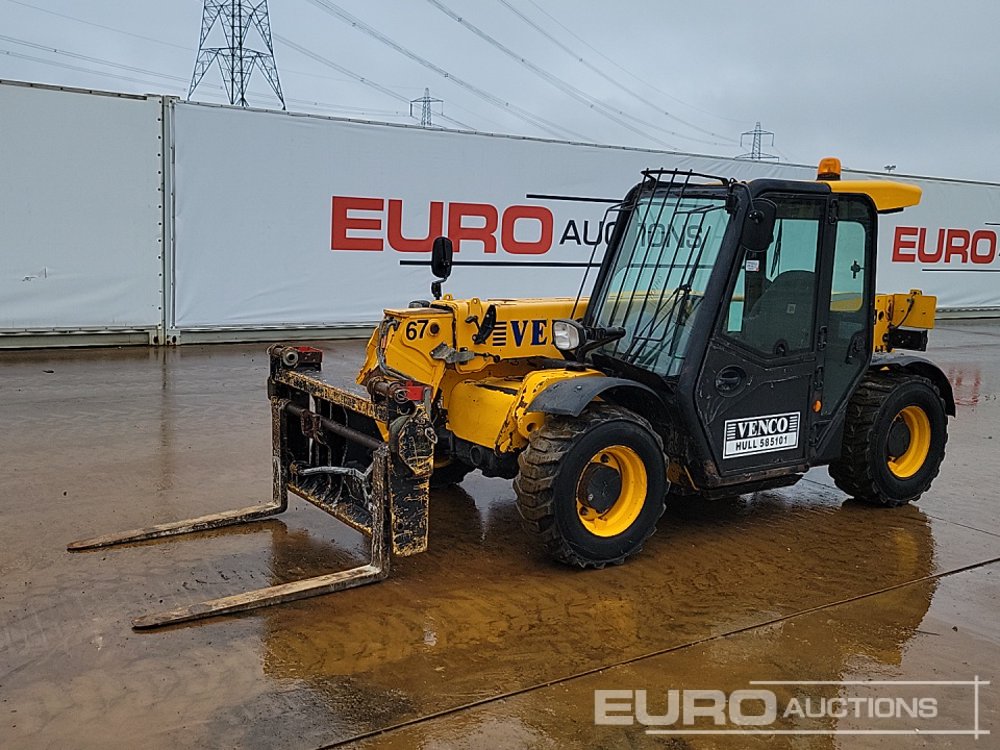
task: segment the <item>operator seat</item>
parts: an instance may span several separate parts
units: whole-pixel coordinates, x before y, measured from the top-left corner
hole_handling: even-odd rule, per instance
[[[815,291],[815,272],[802,270],[791,270],[779,274],[763,292],[744,319],[741,340],[756,349],[777,354],[780,350],[779,344],[784,343],[784,352],[807,349],[811,348]]]

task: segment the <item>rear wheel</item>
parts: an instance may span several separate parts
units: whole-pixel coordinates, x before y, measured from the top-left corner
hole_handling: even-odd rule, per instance
[[[870,373],[862,382],[849,403],[841,458],[830,465],[829,471],[838,487],[855,498],[875,505],[898,506],[916,500],[928,489],[939,470],[947,440],[947,414],[937,389],[929,379],[902,372],[883,371]]]
[[[647,421],[627,409],[607,404],[593,404],[579,418],[551,417],[531,435],[529,445],[519,456],[519,473],[514,483],[518,507],[526,529],[556,559],[572,565],[597,568],[619,563],[642,548],[663,512],[666,490],[665,467],[661,441]]]

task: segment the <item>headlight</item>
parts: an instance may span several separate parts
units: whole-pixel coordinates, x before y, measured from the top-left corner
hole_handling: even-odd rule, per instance
[[[553,342],[555,347],[561,351],[571,351],[577,349],[582,342],[582,326],[575,321],[569,320],[555,320],[553,323]]]

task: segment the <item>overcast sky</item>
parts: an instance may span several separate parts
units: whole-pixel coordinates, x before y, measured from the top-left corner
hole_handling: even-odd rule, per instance
[[[1000,181],[998,73],[1000,69],[1000,3],[989,0],[781,0],[696,2],[673,0],[626,0],[618,3],[558,0],[270,0],[276,59],[289,110],[412,123],[405,100],[418,98],[427,86],[446,116],[478,130],[550,137],[553,129],[566,139],[736,157],[750,148],[739,137],[758,121],[776,135],[762,149],[787,161],[810,164],[827,155],[839,155],[847,167],[876,170],[893,163],[901,173]],[[0,78],[122,91],[186,95],[198,44],[203,3],[198,0],[0,0]],[[339,7],[394,42],[501,103],[493,104],[357,29],[330,11]],[[194,99],[224,102],[218,70],[208,72]],[[263,77],[253,80],[254,106],[275,106]],[[449,16],[448,9],[515,53],[513,58]],[[378,91],[317,60],[318,55],[396,95]],[[605,113],[585,99],[599,99]]]

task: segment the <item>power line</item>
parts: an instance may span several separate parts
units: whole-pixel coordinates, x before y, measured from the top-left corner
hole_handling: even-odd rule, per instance
[[[435,73],[472,93],[476,96],[499,108],[506,110],[528,123],[558,138],[564,138],[568,136],[573,140],[594,141],[569,129],[547,120],[500,98],[477,86],[453,74],[391,39],[364,22],[328,0],[306,0],[324,11]]]
[[[70,20],[90,26],[106,30],[125,35],[145,41],[151,42],[183,50],[189,52],[194,51],[192,47],[177,44],[131,32],[80,18],[38,6],[19,0],[5,0],[8,2],[14,4],[54,16]]]
[[[96,28],[158,44],[190,52],[193,48],[143,35],[37,6],[20,0],[6,0],[7,2]],[[187,83],[187,79],[76,53],[7,37],[0,37],[12,42],[29,46],[41,50],[123,70],[149,75],[177,82]],[[328,109],[335,111],[356,112],[362,114],[369,114],[368,110],[359,109],[301,99],[286,98],[287,102]],[[86,69],[79,69],[79,72],[85,72],[138,83],[158,85],[151,81],[143,80]],[[373,83],[351,71],[330,65],[330,61],[323,59],[323,64],[338,70],[351,79],[366,84]],[[566,135],[579,140],[589,140],[585,137],[561,127],[562,132],[548,131],[559,138]],[[344,80],[315,73],[286,69],[286,72],[290,72],[333,80]],[[444,117],[445,120],[465,129],[476,130],[475,128],[452,118]],[[494,103],[516,113],[515,106],[495,98]],[[55,64],[54,61],[43,60],[39,58],[29,58],[35,62],[40,62],[44,64]],[[409,100],[399,96],[394,93],[390,94],[398,101],[408,104]],[[442,70],[444,76],[454,81],[455,77]],[[538,122],[528,122],[537,127],[547,128]],[[390,116],[405,116],[404,113],[393,112]],[[64,64],[57,66],[69,69],[74,69]],[[388,93],[389,89],[382,87],[382,93]],[[553,127],[560,128],[553,123],[547,123]],[[281,38],[282,42],[288,44],[288,40]],[[213,89],[225,90],[213,85]],[[453,105],[464,110],[459,104]],[[532,116],[525,111],[523,115]],[[488,96],[493,96],[486,92],[482,92]],[[465,82],[455,81],[461,85]],[[370,112],[376,115],[382,113]]]
[[[137,67],[118,62],[51,47],[5,35],[0,35],[0,40],[50,53],[130,72],[135,72],[179,83],[185,88],[188,84],[188,79],[173,75]],[[154,86],[158,89],[164,84],[146,79],[140,79],[77,66],[14,52],[7,50],[6,55],[39,63],[90,74]],[[373,110],[304,99],[287,98],[286,101],[297,104],[350,114],[357,114],[378,116],[410,117],[406,112],[387,110]],[[226,92],[221,85],[201,84],[214,90]],[[255,93],[251,97],[261,100],[267,99],[268,95]],[[408,102],[404,97],[398,97],[400,101]]]
[[[74,65],[56,60],[50,60],[8,50],[4,50],[0,49],[0,54],[12,57],[80,72],[99,75],[100,76],[146,85],[161,86],[162,83],[154,82],[147,79],[141,79],[92,69]],[[180,80],[186,83],[185,78]]]
[[[273,37],[283,44],[317,62],[338,71],[375,90],[398,101],[409,104],[409,100],[405,97],[388,88],[357,74],[343,66],[308,49],[276,33]],[[452,118],[442,115],[438,115],[443,119],[465,129],[475,131],[473,127]]]
[[[508,0],[496,0],[502,5],[548,40],[571,56],[578,62],[615,86],[617,90],[625,92],[641,103],[648,106],[661,114],[701,133],[720,139],[725,142],[709,141],[683,134],[678,132],[657,127],[665,132],[680,138],[711,145],[724,146],[734,144],[735,140],[726,136],[711,131],[689,122],[667,111],[660,109],[650,101],[648,97],[642,95],[610,76],[603,70],[590,62],[584,57],[557,38],[517,8]]]
[[[517,53],[492,36],[458,14],[439,0],[427,0],[427,2],[482,39],[511,58],[516,62],[572,98],[630,131],[644,138],[655,142],[667,148],[675,148],[636,127],[621,117],[630,117],[620,110],[609,106],[569,83],[546,71]],[[658,126],[643,121],[631,115],[632,119],[649,127],[659,129]]]
[[[193,46],[179,44],[133,32],[127,30],[93,21],[39,6],[22,0],[5,0],[6,2],[30,9],[39,12],[92,27],[141,40],[176,49],[191,52],[195,50]],[[587,47],[603,57],[613,65],[642,83],[670,98],[681,103],[696,109],[693,105],[688,104],[665,92],[659,91],[656,87],[640,78],[630,71],[623,68],[618,64],[593,47],[554,17],[531,0],[527,0],[538,7],[538,10],[547,16],[554,22]],[[346,80],[341,78],[305,71],[289,68],[283,66],[283,72],[329,80],[340,81]],[[287,98],[287,102],[297,102],[306,105],[313,105],[313,104],[332,109],[342,109],[347,110],[348,108],[321,102],[309,102],[305,100],[296,100],[291,98]],[[503,0],[499,0],[527,22],[540,31],[540,33],[546,33],[541,29],[522,14]],[[481,117],[483,116],[470,111],[456,103],[452,102],[453,106]],[[679,121],[692,127],[696,127],[669,113],[664,113]],[[494,122],[488,118],[483,118],[485,119],[500,127],[499,123]],[[691,138],[680,134],[675,134],[682,138]],[[582,136],[577,136],[582,140],[588,140]],[[704,113],[717,117],[719,116],[706,112]],[[90,71],[101,75],[105,75],[95,71]],[[140,81],[144,83],[152,83],[148,81]],[[156,73],[157,77],[163,74]],[[715,135],[710,131],[706,131],[710,134]],[[553,37],[547,35],[551,40]],[[626,91],[625,87],[621,87]]]
[[[37,63],[78,72],[86,73],[103,77],[157,87],[164,86],[161,82],[97,70],[55,60],[47,59],[8,50],[0,49],[0,54]],[[164,78],[173,79],[184,85],[188,84],[186,79],[165,74],[151,72],[151,74]],[[265,95],[248,93],[248,97],[262,99]],[[210,86],[223,93],[224,89],[220,86]],[[111,65],[116,65],[111,63],[102,61],[98,64]]]
[[[15,44],[88,62],[105,65],[132,72],[179,81],[186,83],[186,79],[175,76],[160,73],[146,69],[121,63],[116,63],[90,56],[72,52],[9,36],[0,35],[0,40]]]
[[[0,39],[46,52],[180,83],[187,83],[187,79],[172,75],[39,44],[16,38],[0,35]],[[19,0],[5,0],[10,3],[100,29],[190,52],[190,47],[173,43],[44,8]],[[95,70],[7,51],[5,54],[34,62],[121,80],[158,87],[162,85],[152,81]],[[287,98],[288,102],[333,111],[374,116],[407,117],[405,112],[386,110],[370,110],[310,100]],[[346,69],[330,66],[330,61],[322,59],[322,63],[340,71],[352,79],[369,85],[373,82]],[[300,74],[333,80],[344,80],[330,76],[302,71],[293,71]],[[452,118],[444,117],[444,119],[462,128],[476,130],[475,128]],[[382,86],[381,91],[401,102],[410,102]],[[516,111],[515,106],[497,99],[508,111]],[[583,136],[561,128],[565,132],[580,140],[588,140]],[[263,99],[265,95],[253,94],[255,99]],[[442,70],[444,76],[456,80],[447,72]],[[214,89],[225,91],[221,86],[210,86]],[[456,103],[459,109],[467,110]],[[304,52],[304,48],[299,48],[299,52]],[[281,42],[288,43],[283,37]]]
[[[199,48],[188,96],[189,100],[207,71],[217,63],[229,96],[229,103],[247,107],[246,92],[255,69],[260,70],[284,109],[285,105],[273,52],[267,0],[204,0]],[[222,28],[227,46],[206,46],[212,31],[217,25]],[[251,29],[256,30],[265,49],[257,49],[247,45],[247,36]]]
[[[37,63],[83,73],[135,83],[158,87],[164,85],[159,82],[97,70],[55,60],[51,60],[8,50],[0,49],[0,54]],[[248,93],[248,98],[261,99],[267,98],[262,94]],[[209,87],[224,93],[223,87],[214,85]],[[186,85],[187,79],[177,78],[179,82]],[[176,78],[162,74],[155,74],[164,77]],[[399,116],[409,116],[401,112]]]
[[[615,67],[656,92],[678,103],[715,118],[732,122],[742,122],[740,120],[712,113],[660,89],[653,84],[627,69],[579,36],[557,18],[547,11],[535,0],[528,0],[537,10],[546,16],[582,44]]]
[[[788,155],[779,148],[773,145],[771,146],[784,161],[789,162],[794,161]]]
[[[424,67],[449,80],[491,104],[508,111],[533,126],[546,131],[551,135],[562,138],[569,137],[581,140],[589,140],[585,137],[533,114],[499,98],[485,90],[454,75],[391,39],[338,6],[324,0],[306,0],[312,4],[371,37]],[[362,77],[358,76],[359,81],[366,82]],[[289,40],[283,40],[287,45]]]
[[[392,116],[410,118],[413,116],[407,112],[396,110],[371,109],[363,107],[355,107],[344,105],[334,105],[320,101],[312,101],[296,99],[289,99],[286,101],[294,101],[306,105],[322,108],[334,109],[343,112],[369,115]]]
[[[452,108],[456,108],[493,125],[502,130],[505,126],[495,120],[476,111],[471,110],[468,108],[461,105],[454,101],[450,101],[449,103]]]

